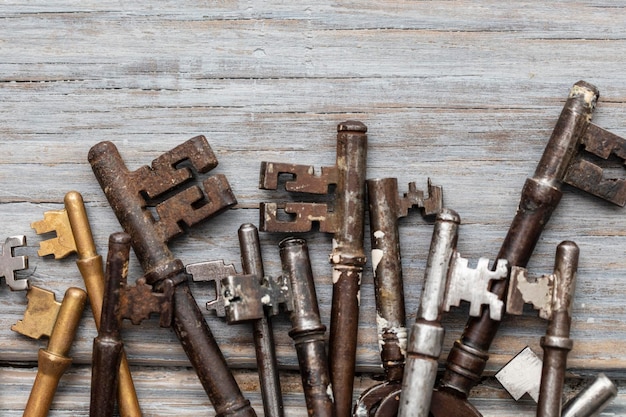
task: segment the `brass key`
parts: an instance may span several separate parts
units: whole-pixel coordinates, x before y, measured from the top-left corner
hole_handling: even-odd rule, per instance
[[[189,277],[181,261],[174,258],[167,245],[170,240],[183,233],[182,224],[192,226],[217,214],[236,204],[236,200],[224,175],[212,175],[203,181],[202,187],[195,185],[180,189],[195,178],[193,168],[201,173],[206,173],[217,166],[217,160],[205,138],[198,135],[162,155],[153,161],[151,166],[143,166],[134,171],[129,171],[114,144],[110,142],[102,142],[91,148],[88,158],[94,173],[122,227],[131,237],[131,244],[145,274],[142,282],[138,280],[139,290],[144,291],[152,286],[158,291],[173,286],[172,293],[173,317],[172,326],[215,409],[218,416],[256,416],[248,401],[244,398],[189,288],[188,281]],[[161,324],[169,319],[163,314]],[[155,215],[149,209],[154,207]]]
[[[285,203],[284,212],[292,215],[292,221],[282,221],[278,219],[278,205],[274,203],[261,203],[260,230],[270,232],[305,232],[311,229],[313,223],[317,221],[321,232],[333,233],[333,246],[330,258],[332,266],[333,294],[331,315],[329,351],[330,371],[335,397],[335,406],[337,417],[347,417],[351,415],[357,343],[360,286],[361,276],[366,259],[363,245],[364,239],[365,183],[366,172],[367,128],[363,123],[356,121],[346,121],[338,125],[336,163],[333,167],[322,167],[320,175],[315,175],[313,167],[304,165],[263,162],[261,168],[260,189],[277,190],[279,175],[291,174],[294,178],[284,184],[287,191],[325,195],[329,193],[329,186],[335,185],[333,209],[324,203]]]
[[[562,196],[561,185],[565,182],[621,206],[626,203],[626,181],[605,179],[601,168],[583,158],[588,154],[604,159],[614,155],[622,160],[626,159],[626,141],[590,123],[599,93],[596,87],[580,80],[572,88],[551,137],[539,162],[533,177],[527,180],[523,189],[518,209],[497,257],[508,260],[510,266],[526,266],[540,236]],[[499,322],[490,317],[490,310],[486,307],[479,318],[469,318],[462,337],[454,345],[449,354],[445,372],[433,397],[431,412],[434,417],[468,417],[481,415],[471,409],[467,400],[471,388],[479,381],[488,359],[488,351],[499,327]],[[507,280],[493,284],[490,290],[503,300],[507,291]]]
[[[46,417],[61,377],[73,360],[67,356],[71,347],[83,310],[88,295],[81,289],[72,287],[67,290],[62,303],[55,302],[53,293],[33,286],[28,293],[29,302],[24,319],[13,325],[11,329],[24,335],[36,339],[45,336],[49,336],[48,348],[39,350],[38,359],[38,371],[23,416],[28,417]]]
[[[78,257],[76,263],[83,278],[89,299],[96,327],[99,331],[100,327],[105,283],[101,256],[97,254],[95,245],[86,211],[81,194],[75,191],[71,191],[66,194],[64,199],[65,209],[45,212],[44,219],[30,224],[37,234],[55,232],[57,237],[40,242],[39,256],[54,255],[55,259],[62,259],[73,253],[77,253]],[[119,369],[118,399],[120,415],[122,417],[141,417],[141,411],[126,355],[122,352],[122,357]]]

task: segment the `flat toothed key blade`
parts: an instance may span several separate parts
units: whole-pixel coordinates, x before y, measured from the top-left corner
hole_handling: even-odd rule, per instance
[[[22,235],[6,238],[4,243],[0,245],[1,254],[0,257],[0,278],[4,277],[7,284],[12,291],[20,291],[28,289],[29,284],[27,279],[16,279],[15,275],[15,271],[27,269],[28,267],[28,258],[25,256],[14,256],[14,248],[21,247],[26,245],[26,237]]]

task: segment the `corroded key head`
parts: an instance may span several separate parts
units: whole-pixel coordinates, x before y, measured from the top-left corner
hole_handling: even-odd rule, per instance
[[[1,253],[0,258],[0,278],[4,277],[11,290],[27,290],[29,285],[28,280],[24,279],[16,280],[14,271],[26,269],[28,268],[28,258],[25,256],[14,256],[14,248],[17,247],[26,245],[26,237],[22,235],[5,238],[7,239],[0,246]]]

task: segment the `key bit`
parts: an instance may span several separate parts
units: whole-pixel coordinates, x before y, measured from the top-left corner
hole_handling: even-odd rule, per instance
[[[35,417],[46,417],[61,377],[72,361],[68,356],[84,307],[87,295],[82,289],[69,287],[61,304],[49,301],[51,296],[54,301],[54,295],[41,295],[30,297],[28,309],[33,314],[26,314],[20,325],[12,325],[12,330],[19,332],[29,337],[37,338],[43,335],[49,336],[48,348],[39,350],[38,359],[38,372],[24,412],[24,416]],[[39,319],[46,314],[56,319],[51,327],[43,328],[50,325],[50,319]],[[32,303],[42,299],[46,299],[44,306],[36,306]],[[34,319],[39,323],[28,323]],[[38,287],[32,287],[32,291]]]
[[[504,366],[495,374],[496,378],[512,397],[517,401],[524,396],[527,392],[536,403],[539,397],[539,391],[541,378],[542,362],[540,358],[527,346],[516,355]]]
[[[124,276],[121,281],[119,314],[120,318],[130,320],[134,325],[138,325],[144,320],[148,319],[152,313],[159,314],[161,327],[170,327],[172,322],[173,306],[172,307],[173,300],[174,284],[172,280],[166,278],[162,283],[162,292],[158,293],[152,291],[152,286],[146,283],[145,277],[139,278],[134,286],[128,285]]]
[[[105,281],[101,256],[97,253],[95,244],[83,199],[81,194],[75,191],[69,191],[64,198],[64,209],[44,212],[44,219],[30,224],[37,234],[54,232],[57,237],[40,242],[39,256],[54,255],[55,259],[64,258],[73,253],[78,255],[76,263],[85,283],[96,327],[99,330],[103,302]],[[138,401],[128,362],[123,352],[120,366],[118,402],[121,417],[141,417],[141,410]]]
[[[19,247],[26,246],[26,237],[22,235],[5,238],[5,242],[1,244],[0,269],[0,278],[4,277],[9,288],[13,291],[28,290],[28,280],[24,279],[16,279],[14,272],[18,270],[28,269],[28,258],[25,256],[14,256],[14,248]]]
[[[218,317],[226,317],[225,306],[225,299],[222,295],[222,289],[221,280],[225,277],[238,274],[233,264],[225,264],[223,260],[210,261],[188,264],[185,271],[192,276],[193,281],[213,282],[215,286],[215,298],[205,304],[208,311],[214,310]]]
[[[543,365],[541,359],[527,346],[514,357],[502,368],[496,373],[495,377],[512,397],[517,401],[527,392],[534,401],[538,401],[541,382]],[[617,389],[614,383],[601,372],[591,383],[567,402],[563,408],[561,417],[591,417],[596,416],[617,396]]]
[[[367,179],[367,187],[370,222],[370,229],[375,290],[377,321],[377,330],[381,360],[385,373],[385,380],[369,388],[362,393],[353,408],[353,416],[358,417],[368,415],[375,410],[381,411],[382,403],[389,394],[400,390],[407,346],[406,315],[404,305],[404,299],[398,219],[407,216],[411,207],[419,208],[424,218],[440,212],[443,204],[443,193],[441,187],[434,187],[428,179],[428,198],[424,199],[424,193],[416,188],[415,182],[409,183],[409,191],[400,197],[396,178]],[[397,413],[397,405],[393,413]]]
[[[102,142],[91,148],[88,157],[95,175],[122,227],[131,237],[131,244],[144,272],[145,284],[140,281],[137,292],[145,291],[145,285],[150,285],[158,291],[167,292],[168,279],[173,286],[172,316],[171,324],[215,409],[218,416],[249,417],[257,415],[243,396],[189,288],[188,277],[182,262],[174,258],[166,243],[183,232],[183,227],[190,227],[219,213],[236,204],[236,200],[224,175],[212,175],[205,179],[200,186],[191,184],[196,178],[193,169],[200,173],[206,173],[217,166],[217,160],[205,138],[198,135],[155,159],[150,166],[144,166],[134,171],[128,170],[117,149],[111,142]],[[161,315],[161,324],[169,320]]]
[[[11,327],[12,330],[31,338],[35,339],[39,339],[44,336],[49,337],[51,333],[62,303],[56,301],[54,293],[36,286],[32,286],[28,291],[26,295],[28,302],[27,308],[23,320],[20,320]]]
[[[468,267],[469,263],[467,259],[462,258],[456,253],[451,261],[450,274],[448,288],[444,301],[444,310],[449,311],[451,306],[459,306],[461,301],[468,301],[470,304],[470,316],[479,317],[482,311],[482,306],[488,306],[491,320],[501,320],[504,303],[493,293],[489,289],[492,281],[504,280],[508,275],[507,261],[503,259],[498,259],[495,266],[494,270],[490,270],[488,258],[480,258],[475,269]]]
[[[302,203],[288,202],[284,204],[260,203],[260,231],[297,233],[309,231],[316,222],[321,232],[333,233],[333,246],[330,259],[332,265],[333,295],[331,315],[329,356],[331,377],[335,392],[335,405],[337,417],[347,417],[351,415],[358,325],[358,317],[361,273],[366,260],[363,244],[364,228],[366,159],[367,147],[366,125],[357,121],[346,121],[338,125],[336,161],[334,167],[322,167],[320,175],[316,175],[312,166],[264,162],[261,167],[260,188],[273,190],[278,187],[280,175],[284,174],[293,177],[285,183],[285,191],[318,194],[329,194],[329,189],[333,188],[332,203]],[[279,207],[291,218],[286,221],[278,219]]]
[[[525,267],[544,228],[562,197],[561,187],[563,182],[593,193],[610,202],[623,206],[625,202],[626,186],[625,181],[603,179],[602,169],[584,158],[591,154],[604,159],[611,154],[623,160],[625,140],[598,128],[590,122],[599,94],[596,87],[580,80],[572,88],[553,132],[532,178],[528,178],[522,190],[519,207],[496,259],[507,259],[510,266]],[[480,317],[469,319],[461,338],[450,351],[445,373],[440,381],[438,391],[434,394],[432,412],[434,417],[463,417],[481,415],[464,409],[470,390],[480,379],[488,358],[488,350],[498,330],[499,322],[492,319],[490,310],[485,307]],[[493,283],[490,290],[503,300],[507,293],[508,279]]]
[[[130,236],[125,233],[113,233],[109,239],[109,248],[106,265],[106,291],[104,295],[101,324],[93,344],[91,390],[90,417],[108,417],[113,415],[118,381],[118,370],[121,364],[123,343],[120,337],[119,320],[119,296],[121,283],[126,282],[128,269],[130,246]]]

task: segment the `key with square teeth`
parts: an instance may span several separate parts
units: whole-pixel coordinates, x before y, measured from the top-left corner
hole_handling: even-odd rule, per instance
[[[314,223],[318,223],[320,232],[333,233],[333,246],[330,259],[332,265],[333,295],[331,314],[329,355],[331,379],[335,392],[335,406],[337,417],[347,417],[351,415],[357,342],[360,284],[363,267],[366,261],[363,244],[364,239],[365,183],[366,172],[367,128],[363,123],[356,121],[346,121],[338,125],[336,163],[333,167],[322,167],[320,175],[315,175],[313,167],[293,164],[263,162],[261,168],[260,189],[277,190],[279,175],[288,174],[294,178],[285,182],[285,189],[290,192],[321,194],[329,194],[329,187],[335,186],[333,206],[323,203],[299,203],[289,202],[284,204],[283,211],[292,217],[286,222],[278,218],[278,205],[274,203],[261,203],[260,230],[270,232],[308,232]]]
[[[215,273],[223,264],[220,260],[187,265],[187,271],[193,274],[194,281],[215,281],[219,292],[215,301],[207,303],[207,308],[212,309],[223,307],[225,316],[229,324],[248,322],[254,323],[256,351],[262,386],[268,384],[262,391],[264,402],[268,397],[271,404],[282,403],[274,346],[264,346],[274,340],[271,328],[261,328],[263,318],[269,324],[271,317],[288,310],[293,327],[289,334],[295,342],[308,414],[317,417],[334,417],[332,387],[330,383],[324,337],[326,327],[321,323],[307,246],[305,240],[293,238],[283,240],[279,245],[283,274],[277,278],[264,276],[257,228],[250,224],[243,224],[239,230],[239,236],[244,274],[230,273],[221,277]],[[272,406],[270,415],[277,415],[276,406]]]
[[[28,267],[28,258],[25,256],[14,256],[14,248],[19,247],[26,246],[26,236],[20,235],[6,238],[4,243],[0,245],[0,249],[1,253],[0,258],[0,278],[4,277],[7,284],[12,291],[18,291],[27,290],[29,286],[28,280],[24,279],[16,279],[15,275],[15,271],[27,269]]]
[[[197,185],[186,186],[196,178],[193,169],[204,174],[217,166],[217,160],[205,138],[198,136],[187,141],[154,160],[151,166],[144,166],[132,172],[127,169],[116,147],[110,142],[102,142],[92,147],[89,153],[89,160],[95,175],[122,227],[131,237],[131,243],[144,271],[144,281],[138,281],[137,292],[145,291],[150,285],[159,292],[173,285],[173,311],[172,326],[215,409],[218,416],[247,417],[256,415],[249,402],[243,396],[189,288],[187,274],[181,261],[174,258],[166,243],[183,232],[183,224],[190,227],[219,213],[236,204],[236,200],[224,175],[213,175],[204,180],[201,187]],[[168,317],[161,315],[161,323],[167,322]]]
[[[382,364],[385,371],[385,381],[369,388],[361,394],[353,409],[353,416],[357,417],[369,415],[389,393],[396,391],[400,388],[404,366],[407,339],[406,318],[404,300],[398,218],[407,216],[410,208],[415,207],[419,209],[424,217],[433,216],[441,210],[443,203],[443,195],[441,187],[434,186],[428,181],[428,198],[424,198],[424,193],[416,188],[415,183],[409,183],[409,192],[400,197],[396,178],[367,179],[368,203],[369,207],[371,240],[377,317],[377,330]]]

